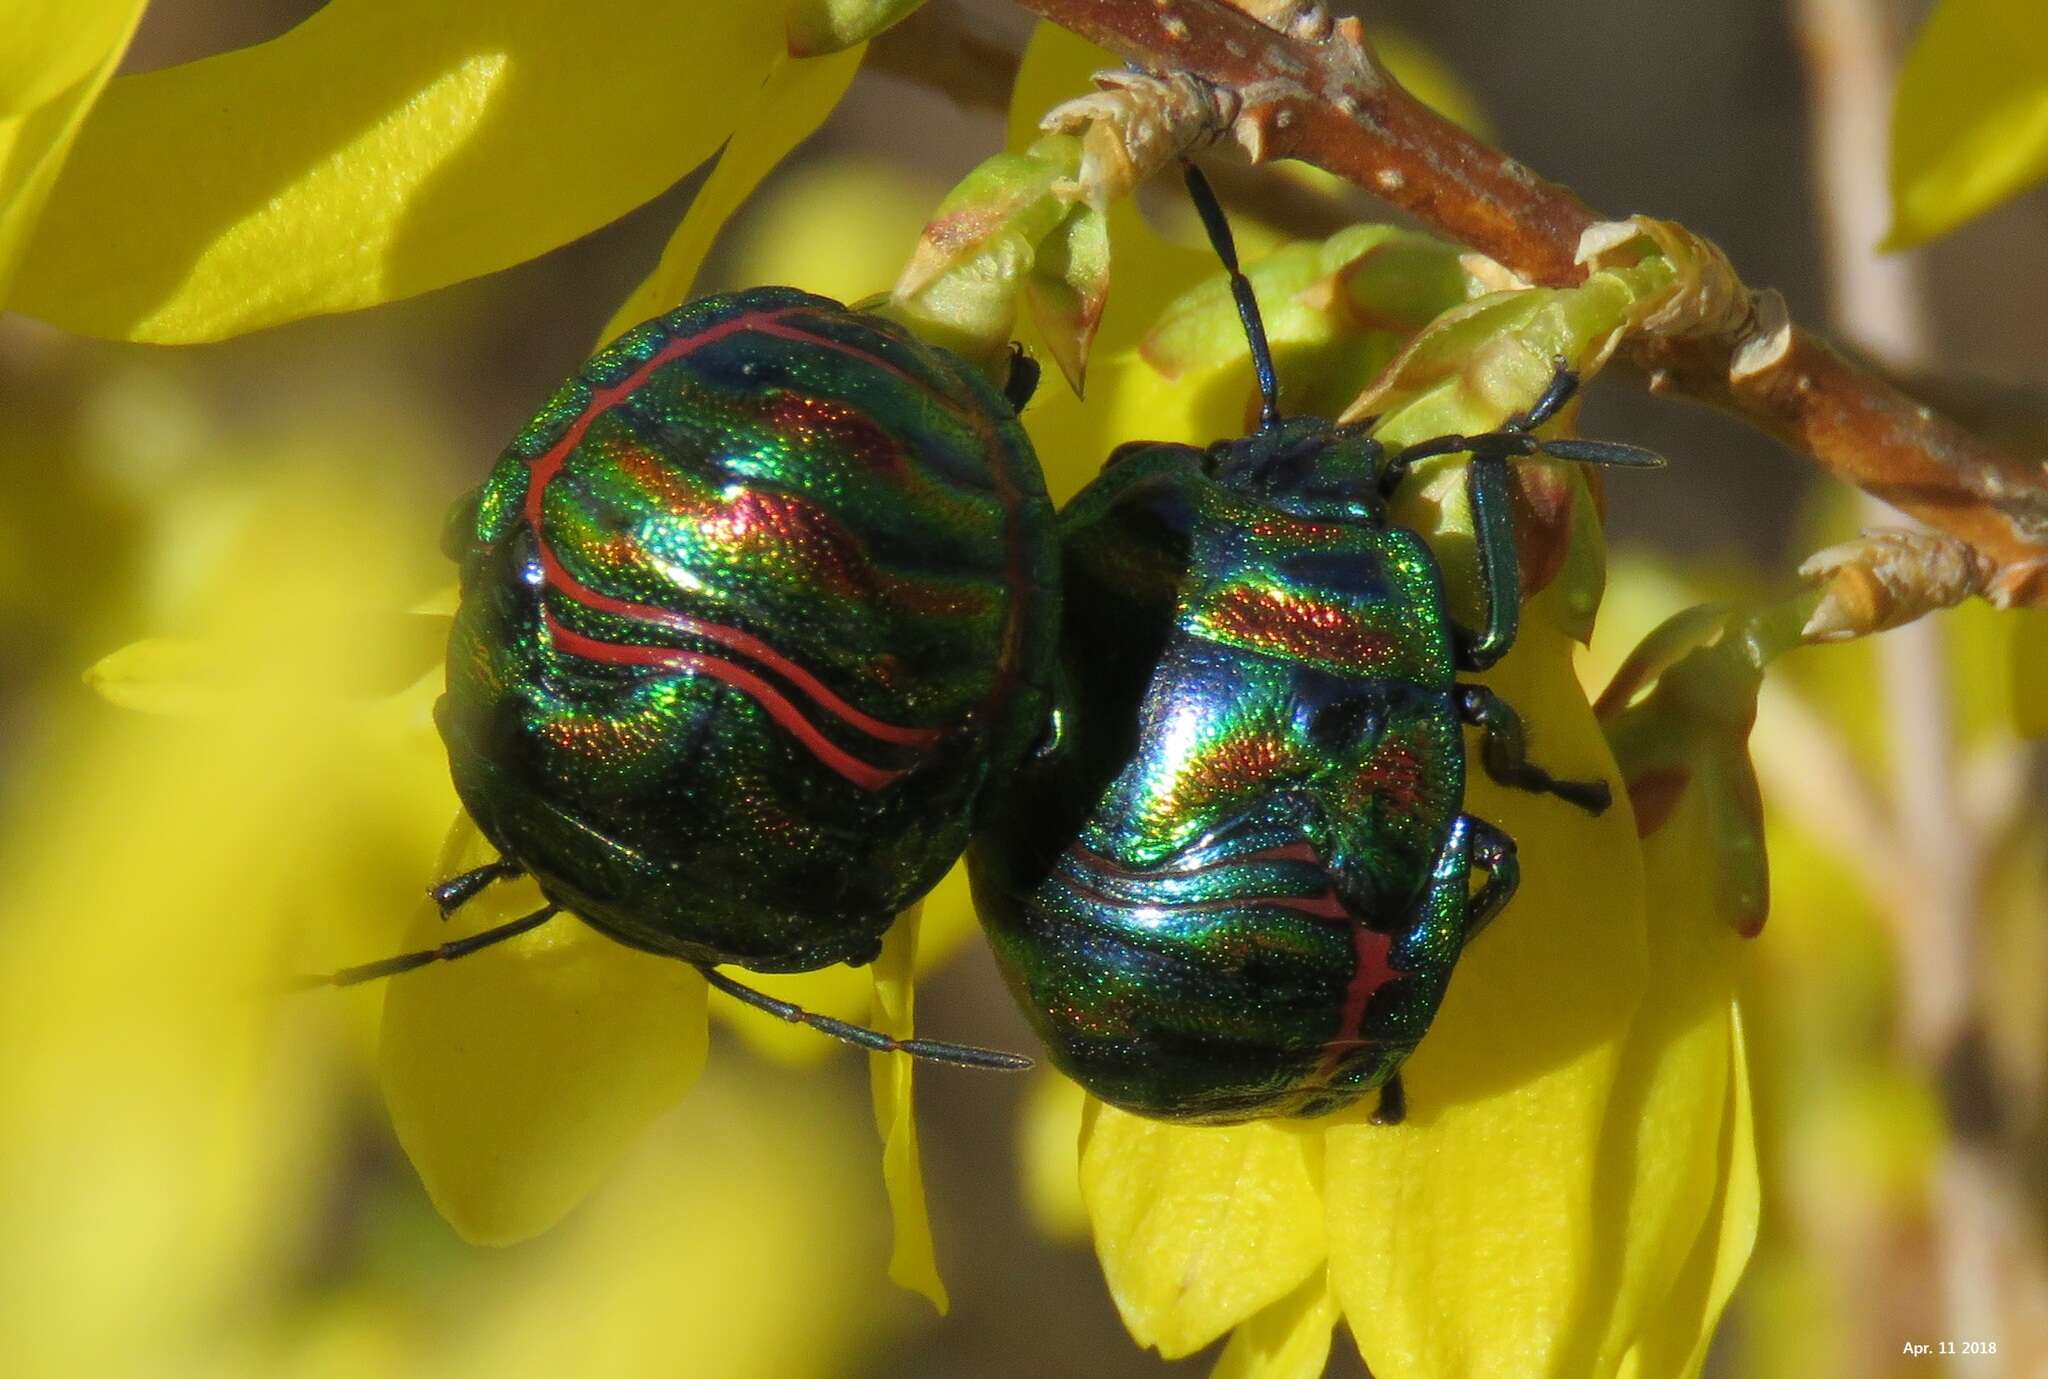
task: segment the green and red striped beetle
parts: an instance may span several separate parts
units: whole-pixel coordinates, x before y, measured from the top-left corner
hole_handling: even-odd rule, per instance
[[[1063,749],[1024,772],[970,852],[976,902],[1008,982],[1060,1068],[1098,1097],[1141,1115],[1200,1123],[1328,1113],[1379,1087],[1381,1120],[1403,1114],[1399,1067],[1430,1025],[1461,951],[1512,896],[1518,876],[1512,839],[1464,810],[1465,725],[1483,731],[1482,764],[1496,779],[1598,812],[1609,804],[1605,783],[1557,780],[1525,758],[1520,719],[1488,690],[1455,679],[1497,661],[1514,639],[1521,590],[1507,502],[1507,457],[1538,453],[1611,465],[1662,463],[1637,447],[1532,436],[1577,382],[1563,367],[1531,410],[1490,435],[1441,437],[1391,454],[1361,425],[1278,417],[1272,364],[1249,283],[1238,270],[1221,209],[1191,166],[1189,185],[1230,276],[1260,382],[1264,411],[1255,434],[1210,445],[1127,444],[1060,516],[1067,615],[1061,639],[1073,706]],[[1470,452],[1467,483],[1489,616],[1476,633],[1451,622],[1437,560],[1420,536],[1389,521],[1385,503],[1416,459]]]
[[[1054,518],[1035,455],[1015,415],[1036,375],[1018,355],[1007,398],[964,361],[885,320],[791,288],[764,288],[699,299],[626,333],[568,380],[510,444],[481,490],[450,519],[449,553],[460,562],[462,590],[437,717],[460,798],[502,860],[434,888],[445,914],[503,876],[530,872],[549,903],[542,910],[468,939],[334,974],[349,983],[468,953],[537,926],[565,908],[620,942],[691,962],[727,994],[854,1042],[982,1066],[1029,1066],[1019,1057],[927,1041],[897,1041],[775,1001],[713,969],[719,963],[776,973],[871,961],[895,916],[931,888],[957,859],[994,785],[1004,782],[1048,724],[1058,598]]]

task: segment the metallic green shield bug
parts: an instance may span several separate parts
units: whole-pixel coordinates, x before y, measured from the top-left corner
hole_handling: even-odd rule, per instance
[[[1063,749],[1025,773],[998,823],[978,836],[971,853],[977,902],[1008,982],[1061,1068],[1104,1101],[1156,1118],[1217,1122],[1330,1112],[1379,1087],[1383,1120],[1402,1114],[1398,1068],[1429,1027],[1461,951],[1510,898],[1517,880],[1513,840],[1464,810],[1465,725],[1483,731],[1482,763],[1497,779],[1598,812],[1609,803],[1604,783],[1559,781],[1525,759],[1521,723],[1503,701],[1455,676],[1493,663],[1513,641],[1520,585],[1506,500],[1507,456],[1540,452],[1597,463],[1655,464],[1659,457],[1632,447],[1531,436],[1576,384],[1563,369],[1529,412],[1489,435],[1443,437],[1391,454],[1362,426],[1277,416],[1272,368],[1249,285],[1238,271],[1220,211],[1192,169],[1189,182],[1231,276],[1266,402],[1258,432],[1203,448],[1143,443],[1122,448],[1060,518],[1067,611],[1062,634],[1073,705]],[[1468,485],[1490,611],[1485,629],[1471,632],[1451,622],[1437,560],[1418,534],[1389,522],[1385,503],[1415,459],[1469,451]]]
[[[793,289],[764,288],[696,300],[619,338],[566,382],[512,442],[479,492],[452,518],[448,539],[463,585],[437,717],[461,800],[503,859],[435,889],[449,911],[501,876],[531,872],[550,907],[478,940],[492,942],[565,908],[619,941],[696,964],[729,994],[875,1048],[895,1043],[774,1001],[711,969],[719,963],[776,973],[872,960],[893,918],[933,886],[958,857],[990,792],[1032,748],[1048,718],[1058,600],[1053,512],[1013,402],[962,360],[887,321]],[[1005,1067],[1025,1060],[916,1041],[910,1051]],[[474,942],[340,974],[353,979],[473,950]]]

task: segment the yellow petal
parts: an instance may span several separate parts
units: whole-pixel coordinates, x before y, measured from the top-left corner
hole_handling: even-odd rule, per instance
[[[1692,776],[1664,818],[1639,817],[1649,898],[1648,985],[1640,1012],[1628,1035],[1608,1110],[1596,1228],[1596,1261],[1609,1272],[1592,1283],[1604,1332],[1587,1373],[1611,1374],[1625,1352],[1681,1348],[1679,1357],[1703,1355],[1732,1282],[1746,1260],[1755,1229],[1754,1142],[1748,1123],[1748,1090],[1734,997],[1742,941],[1727,912],[1732,887],[1723,870],[1745,878],[1754,852],[1726,842],[1730,797],[1743,794],[1749,777],[1731,781],[1726,744],[1702,731],[1690,761]],[[1644,1370],[1649,1376],[1680,1373],[1669,1366]],[[1746,1171],[1748,1190],[1729,1180]]]
[[[788,49],[798,56],[809,57],[836,52],[876,36],[908,16],[923,0],[793,0],[788,9]]]
[[[216,710],[223,706],[221,676],[231,673],[230,666],[206,642],[171,638],[145,638],[111,652],[85,671],[85,683],[110,703],[140,712],[175,715]]]
[[[653,271],[616,311],[600,337],[605,341],[687,300],[704,259],[721,228],[770,171],[820,126],[844,93],[860,63],[865,48],[857,47],[828,56],[808,59],[779,59],[765,82],[747,100],[731,137]]]
[[[855,1263],[871,1253],[879,1230],[858,1158],[844,1151],[863,1130],[855,1100],[806,1080],[764,1079],[728,1064],[709,1074],[681,1113],[664,1118],[634,1146],[612,1181],[559,1230],[518,1251],[443,1260],[432,1284],[464,1299],[460,1306],[435,1313],[436,1326],[411,1346],[407,1366],[336,1369],[333,1379],[400,1373],[446,1379],[561,1379],[565,1376],[701,1376],[705,1379],[831,1379],[876,1336],[877,1281]],[[420,1304],[413,1300],[401,1313],[409,1322]],[[275,1370],[258,1370],[252,1379],[277,1379]]]
[[[1720,1192],[1674,1286],[1653,1312],[1617,1370],[1622,1379],[1690,1379],[1701,1372],[1721,1315],[1745,1269],[1756,1239],[1760,1208],[1760,1187],[1747,1059],[1739,1013],[1730,1008],[1728,1036],[1732,1053],[1730,1099],[1721,1141]]]
[[[82,0],[64,5],[46,5],[10,15],[7,42],[0,46],[0,301],[4,299],[11,278],[80,127],[118,63],[144,7],[143,0]]]
[[[1110,1291],[1133,1338],[1172,1359],[1190,1353],[1294,1291],[1324,1261],[1325,1241],[1314,1137],[1289,1124],[1267,1121],[1227,1127],[1189,1127],[1144,1119],[1090,1101],[1082,1137],[1081,1188],[1094,1227],[1096,1246]]]
[[[402,298],[521,262],[597,228],[656,195],[713,153],[754,101],[784,42],[778,6],[728,3],[637,6],[626,21],[616,7],[537,0],[449,0],[426,11],[360,0],[334,0],[291,31],[267,43],[111,83],[83,130],[30,247],[9,305],[81,333],[163,342],[207,341],[298,318]]]
[[[1078,1242],[1087,1237],[1089,1221],[1081,1194],[1077,1160],[1086,1096],[1080,1086],[1051,1068],[1042,1066],[1033,1076],[1019,1124],[1019,1153],[1025,1202],[1035,1226],[1044,1234],[1059,1241]]]
[[[352,615],[343,611],[286,627],[240,628],[237,635],[192,638],[148,637],[113,651],[84,671],[85,683],[108,702],[136,711],[171,716],[244,711],[249,700],[274,693],[293,693],[310,713],[352,712],[406,689],[438,665],[446,651],[447,619],[433,615],[384,613]]]
[[[128,40],[142,6],[129,0],[79,0],[62,6],[12,7],[7,47],[0,49],[0,112],[21,113],[42,105],[102,67],[112,53],[116,59]]]
[[[1331,1334],[1340,1313],[1323,1272],[1313,1274],[1293,1294],[1266,1308],[1235,1329],[1209,1379],[1319,1379],[1324,1374],[1331,1346]]]
[[[1631,1132],[1609,1114],[1628,1032],[1646,986],[1645,913],[1641,855],[1612,760],[1572,672],[1569,639],[1556,627],[1555,586],[1530,604],[1519,644],[1485,680],[1525,717],[1533,758],[1560,776],[1608,779],[1618,803],[1596,819],[1554,799],[1504,789],[1472,769],[1466,808],[1502,827],[1519,842],[1522,889],[1461,960],[1436,1022],[1405,1070],[1410,1118],[1400,1127],[1373,1126],[1357,1116],[1328,1130],[1326,1171],[1331,1281],[1367,1363],[1378,1373],[1430,1375],[1434,1379],[1513,1374],[1520,1379],[1587,1375],[1600,1337],[1599,1291],[1614,1286],[1617,1214],[1626,1208],[1626,1151],[1611,1138]]]
[[[553,1226],[607,1174],[650,1120],[679,1101],[701,1070],[705,1055],[705,982],[688,964],[627,948],[564,913],[530,933],[465,958],[392,978],[386,993],[381,1064],[394,1127],[437,1208],[466,1240],[505,1245]],[[538,889],[523,879],[492,886],[446,922],[424,903],[407,936],[407,949],[424,948],[508,921],[539,906]],[[447,877],[491,859],[494,853],[465,818],[451,832],[438,874]]]
[[[1891,171],[1893,221],[1886,246],[1905,247],[1937,237],[2048,176],[2048,11],[2035,0],[1943,0],[1918,34],[1902,71],[1893,113]]]
[[[915,1060],[903,1053],[870,1054],[871,1082],[876,1124],[884,1139],[883,1170],[894,1226],[894,1239],[888,1271],[892,1281],[927,1298],[942,1315],[949,1309],[947,1292],[938,1272],[925,1195],[914,1121],[913,1074]],[[883,951],[872,967],[874,999],[871,1026],[898,1039],[914,1035],[914,972],[918,944],[919,910],[915,907],[901,915],[884,938]]]

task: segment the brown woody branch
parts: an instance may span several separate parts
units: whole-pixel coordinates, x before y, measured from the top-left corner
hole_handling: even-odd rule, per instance
[[[1610,219],[1419,103],[1376,63],[1354,20],[1331,25],[1314,5],[1244,0],[1251,7],[1285,17],[1289,31],[1269,26],[1223,0],[1017,0],[1022,6],[1153,72],[1187,71],[1234,94],[1240,103],[1234,132],[1256,159],[1297,158],[1341,176],[1540,285],[1565,286],[1584,277],[1577,253],[1585,230]],[[1689,396],[1744,417],[1880,499],[1971,544],[1992,567],[1987,593],[1998,603],[2048,606],[2048,466],[2003,453],[1795,327],[1760,366],[1753,357],[1734,372],[1737,349],[1756,342],[1753,319],[1741,330],[1709,336],[1645,338],[1632,347],[1655,389]]]

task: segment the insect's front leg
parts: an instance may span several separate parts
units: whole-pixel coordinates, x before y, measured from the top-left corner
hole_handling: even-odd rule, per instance
[[[1458,664],[1467,671],[1482,671],[1494,665],[1512,646],[1517,635],[1521,592],[1519,565],[1509,497],[1507,461],[1498,455],[1475,455],[1467,466],[1466,483],[1482,597],[1484,601],[1483,624],[1477,632],[1453,624]]]
[[[1518,629],[1521,586],[1509,495],[1507,460],[1503,454],[1481,451],[1473,454],[1466,468],[1466,487],[1484,606],[1482,625],[1477,631],[1452,624],[1458,668],[1475,672],[1491,668],[1513,645]],[[1498,439],[1526,442],[1518,433],[1502,432],[1479,437],[1449,436],[1421,442],[1394,455],[1383,472],[1383,488],[1390,495],[1416,460],[1451,453]]]
[[[1482,627],[1475,631],[1454,625],[1459,668],[1479,672],[1491,667],[1512,647],[1517,633],[1521,590],[1508,487],[1510,457],[1545,454],[1592,463],[1640,465],[1661,464],[1661,458],[1635,447],[1572,440],[1546,441],[1530,433],[1553,417],[1577,390],[1579,378],[1560,358],[1548,385],[1529,410],[1508,418],[1498,430],[1473,436],[1449,435],[1421,441],[1394,454],[1382,473],[1382,493],[1389,497],[1416,461],[1448,454],[1469,452],[1466,485],[1484,606]]]
[[[1550,793],[1597,816],[1611,804],[1611,793],[1606,781],[1561,780],[1527,759],[1526,736],[1520,717],[1510,705],[1484,686],[1461,684],[1457,687],[1457,706],[1462,721],[1481,729],[1481,761],[1489,776],[1500,783],[1535,793]]]

